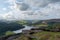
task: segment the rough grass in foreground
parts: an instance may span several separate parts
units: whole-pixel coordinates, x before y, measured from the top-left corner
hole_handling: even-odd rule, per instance
[[[44,32],[40,32],[32,34],[31,35],[36,37],[38,38],[33,38],[29,39],[29,37],[24,36],[26,35],[22,35],[18,38],[14,39],[15,40],[60,40],[60,32],[52,32],[42,31]]]
[[[37,37],[37,39],[42,40],[60,40],[60,32],[48,32],[44,31],[46,32],[39,32],[32,35]]]

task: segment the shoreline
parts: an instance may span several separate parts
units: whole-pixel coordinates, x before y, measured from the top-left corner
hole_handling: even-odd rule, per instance
[[[31,26],[23,25],[26,27],[15,31],[13,31],[15,34],[22,33],[22,30],[30,30],[35,27]]]

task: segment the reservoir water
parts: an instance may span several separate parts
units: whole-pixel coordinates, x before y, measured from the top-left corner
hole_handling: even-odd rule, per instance
[[[23,29],[24,30],[29,30],[35,27],[31,26],[23,25],[26,27],[15,31],[12,31],[17,34],[17,33],[21,33]]]

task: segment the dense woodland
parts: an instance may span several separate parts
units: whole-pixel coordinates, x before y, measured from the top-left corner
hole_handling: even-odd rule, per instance
[[[9,22],[11,23],[4,22],[0,22],[0,35],[2,35],[7,31],[14,31],[20,29],[25,27],[16,22]]]

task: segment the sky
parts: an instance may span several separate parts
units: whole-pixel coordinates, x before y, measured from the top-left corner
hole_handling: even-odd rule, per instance
[[[53,19],[60,18],[60,0],[0,0],[0,20],[40,20],[49,19]]]

